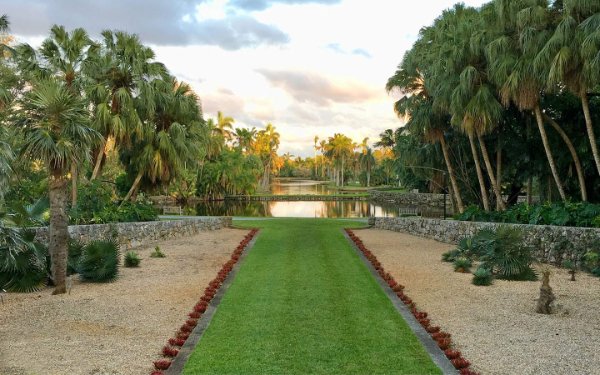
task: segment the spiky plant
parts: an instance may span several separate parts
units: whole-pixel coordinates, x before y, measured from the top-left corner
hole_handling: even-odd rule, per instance
[[[77,269],[78,263],[84,248],[84,244],[78,240],[70,239],[68,249],[68,253],[67,274],[70,275],[78,273]]]
[[[485,267],[491,270],[499,278],[511,280],[536,280],[537,276],[531,266],[534,259],[531,248],[523,244],[523,231],[519,229],[506,226],[499,226],[496,232],[496,237],[493,244],[481,258]]]
[[[98,240],[91,242],[84,246],[83,251],[79,260],[77,268],[82,280],[94,282],[110,282],[117,278],[120,259],[119,246],[117,242],[113,240]]]
[[[472,262],[468,258],[460,257],[453,262],[453,264],[455,272],[459,272],[464,273],[469,272],[471,265],[472,267]]]
[[[34,242],[34,232],[25,230],[7,227],[0,221],[0,288],[13,292],[32,292],[42,289],[46,284],[48,280],[48,276],[46,260],[48,254],[46,248],[38,243]]]
[[[136,252],[132,251],[127,251],[124,258],[124,263],[125,267],[138,267],[140,263],[141,260]]]
[[[474,285],[481,286],[488,286],[492,284],[493,280],[493,276],[490,270],[484,267],[479,266],[477,269],[473,274],[473,278],[472,282]]]

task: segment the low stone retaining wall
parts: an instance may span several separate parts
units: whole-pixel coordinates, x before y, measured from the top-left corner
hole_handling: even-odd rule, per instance
[[[125,249],[136,247],[156,241],[170,238],[181,237],[194,234],[202,231],[219,229],[230,226],[232,222],[232,217],[207,217],[200,218],[166,221],[161,221],[107,224],[81,225],[69,226],[70,237],[85,243],[94,240],[104,239],[116,237],[120,245]],[[48,243],[48,227],[35,228],[36,234],[36,239],[43,243]]]
[[[399,205],[413,206],[422,207],[422,206],[440,208],[444,208],[444,194],[420,193],[398,192],[389,192],[387,191],[369,190],[370,199],[376,202],[389,203],[393,203]],[[446,196],[446,201],[447,209],[450,210],[451,205],[450,196]]]
[[[402,232],[432,239],[447,243],[456,244],[463,238],[470,236],[482,229],[496,230],[498,226],[504,225],[517,227],[523,230],[525,234],[524,239],[525,244],[534,248],[537,259],[544,262],[560,263],[564,259],[573,259],[577,261],[593,246],[600,247],[600,229],[596,228],[563,227],[557,226],[512,224],[432,219],[414,218],[375,218],[374,224],[376,228]],[[568,246],[561,247],[560,243],[564,244],[568,240]]]

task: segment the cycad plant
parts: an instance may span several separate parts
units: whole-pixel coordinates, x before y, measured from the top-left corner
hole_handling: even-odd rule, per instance
[[[82,280],[94,282],[109,282],[115,280],[118,275],[118,270],[120,259],[119,246],[116,241],[108,240],[97,240],[91,242],[84,246],[83,250],[78,262],[77,269]]]
[[[494,241],[490,245],[485,253],[480,258],[484,267],[490,270],[499,278],[511,280],[536,280],[537,276],[531,266],[534,260],[531,248],[523,244],[523,231],[517,228],[506,226],[500,226],[496,231]]]

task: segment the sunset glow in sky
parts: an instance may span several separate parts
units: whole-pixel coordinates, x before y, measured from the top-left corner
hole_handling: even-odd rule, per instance
[[[394,72],[403,55],[415,40],[421,27],[430,24],[443,10],[453,5],[456,0],[424,0],[420,1],[382,0],[109,0],[102,1],[89,0],[0,0],[0,13],[9,15],[12,32],[19,41],[38,45],[53,24],[62,24],[68,28],[83,27],[94,37],[103,29],[117,29],[139,34],[142,40],[156,51],[158,60],[166,64],[172,74],[191,84],[202,100],[205,118],[215,117],[218,110],[236,119],[236,126],[263,127],[271,121],[281,134],[280,153],[289,152],[297,156],[313,155],[313,139],[315,135],[323,139],[337,132],[345,133],[359,143],[366,136],[374,144],[379,133],[388,128],[396,128],[402,124],[394,114],[392,105],[395,99],[385,92],[385,82]],[[484,0],[462,1],[475,7],[483,4]]]

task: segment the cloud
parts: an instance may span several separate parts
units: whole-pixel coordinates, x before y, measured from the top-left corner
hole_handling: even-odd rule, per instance
[[[364,49],[360,48],[359,48],[352,50],[352,54],[362,56],[367,58],[371,58],[372,56],[369,52]]]
[[[235,95],[231,90],[221,88],[217,92],[200,94],[204,116],[205,118],[216,117],[217,111],[221,111],[226,115],[237,119],[238,118],[245,114],[244,108],[245,104],[244,100],[238,96]]]
[[[349,52],[342,47],[339,43],[330,43],[325,47],[337,53],[347,55],[349,54],[356,55],[368,58],[371,58],[372,56],[368,51],[362,48],[357,48]]]
[[[339,83],[334,82],[325,77],[315,73],[291,71],[280,71],[264,69],[257,69],[256,71],[265,77],[273,86],[278,87],[284,90],[297,100],[304,103],[312,103],[321,106],[328,106],[334,103],[351,103],[368,101],[378,95],[378,91],[361,83],[347,81]]]
[[[340,3],[342,0],[231,0],[229,3],[231,6],[242,9],[248,11],[257,11],[264,10],[275,4],[306,4],[310,3],[330,5]]]
[[[225,18],[198,20],[194,17],[197,6],[209,0],[184,0],[176,1],[154,0],[106,0],[101,2],[94,0],[55,0],[50,2],[43,0],[26,0],[20,1],[0,0],[0,9],[10,17],[12,33],[24,36],[35,36],[46,35],[53,24],[63,25],[69,29],[83,27],[94,36],[104,29],[116,29],[138,34],[146,42],[158,45],[188,45],[193,44],[218,46],[227,50],[233,50],[261,45],[281,45],[289,42],[289,37],[282,31],[274,26],[262,23],[247,15],[233,14]]]

